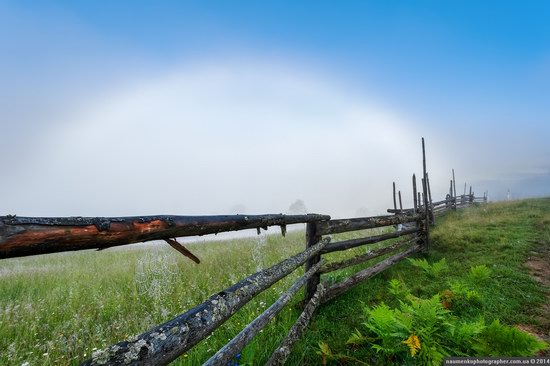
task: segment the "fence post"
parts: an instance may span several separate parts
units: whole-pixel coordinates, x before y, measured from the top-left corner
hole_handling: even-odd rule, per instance
[[[394,181],[393,184],[393,198],[394,210],[397,210],[396,195],[396,186]]]
[[[429,236],[430,214],[431,206],[428,202],[428,180],[426,164],[426,160],[425,143],[424,138],[422,138],[422,144],[423,166],[423,179],[422,177],[423,192],[422,197],[423,195],[424,213],[425,213],[423,233],[425,237],[424,244],[426,251],[429,249]]]
[[[413,191],[413,200],[414,206],[413,206],[415,215],[418,211],[417,194],[416,181],[416,177],[414,173],[412,177]]]
[[[313,246],[318,243],[321,239],[321,237],[318,233],[318,225],[315,221],[307,224],[306,229],[306,249]],[[320,274],[316,273],[308,280],[305,286],[305,295],[304,304],[307,304],[314,295],[316,291],[317,287],[320,282]],[[306,261],[305,266],[305,272],[306,272],[320,261],[322,255],[318,254]]]
[[[431,224],[434,225],[435,223],[434,207],[433,204],[431,192],[430,182],[428,173],[426,173],[426,179],[428,192],[428,196],[430,208],[430,216]]]
[[[453,193],[453,197],[455,197],[455,199],[457,195],[456,192],[456,188],[455,173],[453,168],[452,171],[452,177],[453,175],[452,181]]]

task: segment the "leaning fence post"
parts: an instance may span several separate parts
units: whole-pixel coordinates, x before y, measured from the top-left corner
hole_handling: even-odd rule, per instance
[[[318,243],[321,239],[321,237],[318,233],[318,224],[315,222],[307,223],[306,230],[306,249],[313,246]],[[320,282],[320,274],[316,272],[307,282],[305,288],[305,296],[304,303],[306,303],[313,297]],[[306,272],[320,261],[322,255],[318,254],[311,257],[305,264],[305,272]]]

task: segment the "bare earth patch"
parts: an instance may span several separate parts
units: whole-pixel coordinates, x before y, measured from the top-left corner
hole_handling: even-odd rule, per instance
[[[544,240],[537,243],[537,248],[532,251],[525,265],[529,270],[532,277],[538,282],[544,286],[546,294],[546,301],[538,310],[539,315],[537,319],[539,324],[535,326],[529,325],[517,325],[518,328],[524,331],[537,336],[550,344],[550,243]],[[546,350],[544,355],[550,355],[550,350]]]

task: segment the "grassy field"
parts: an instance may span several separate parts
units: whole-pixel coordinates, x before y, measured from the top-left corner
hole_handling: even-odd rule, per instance
[[[73,365],[90,356],[92,352],[142,332],[185,311],[242,278],[304,249],[304,232],[289,232],[286,238],[276,235],[261,235],[255,238],[191,243],[186,246],[201,259],[201,265],[196,265],[166,245],[140,246],[136,248],[58,254],[0,261],[0,365]],[[439,221],[432,232],[432,247],[426,258],[430,263],[445,258],[450,270],[443,276],[433,278],[405,261],[320,308],[304,339],[297,345],[288,363],[318,365],[321,361],[318,344],[325,341],[335,352],[375,363],[374,352],[369,347],[351,348],[344,343],[354,329],[363,327],[363,306],[393,301],[387,290],[389,279],[398,278],[417,296],[428,296],[442,290],[451,281],[465,276],[472,265],[484,264],[491,269],[491,280],[484,284],[479,307],[466,317],[484,316],[488,322],[494,319],[548,336],[548,288],[543,282],[546,274],[544,265],[532,259],[547,256],[550,245],[550,199],[540,199],[495,204],[458,211]],[[251,302],[224,325],[191,351],[178,359],[174,364],[189,365],[201,364],[268,306],[301,274],[300,270]],[[299,309],[290,305],[242,353],[240,364],[262,364],[299,315]],[[364,252],[364,247],[327,256],[329,261]],[[363,265],[329,275],[324,279],[337,280]],[[529,273],[539,271],[539,283]],[[360,233],[347,233],[344,238],[357,237]]]

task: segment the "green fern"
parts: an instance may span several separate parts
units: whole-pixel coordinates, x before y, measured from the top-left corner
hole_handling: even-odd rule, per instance
[[[426,259],[422,258],[423,259],[408,258],[408,261],[415,267],[419,268],[423,270],[427,273],[430,271],[431,267],[431,266],[427,261]]]
[[[358,329],[355,329],[355,330],[351,335],[346,342],[346,344],[354,346],[360,346],[373,341],[375,339],[373,338],[364,336]]]
[[[495,320],[484,330],[478,343],[474,347],[480,356],[507,356],[524,357],[531,356],[543,350],[548,348],[548,344],[516,328],[501,325],[499,321]]]
[[[389,283],[388,290],[389,292],[399,299],[404,299],[408,298],[411,294],[410,295],[410,291],[404,284],[404,283],[397,279],[391,279]]]
[[[491,273],[491,270],[485,265],[477,265],[479,266],[474,266],[470,268],[470,273],[469,271],[468,278],[474,283],[478,283],[486,281],[490,277]]]
[[[426,259],[420,259],[408,258],[409,262],[414,266],[421,269],[428,275],[432,277],[436,277],[447,270],[448,268],[445,258],[444,258],[439,261],[432,264],[429,264]]]
[[[442,273],[447,271],[448,270],[448,266],[445,258],[442,258],[441,260],[432,264],[432,268],[431,269],[433,278],[438,276]]]

